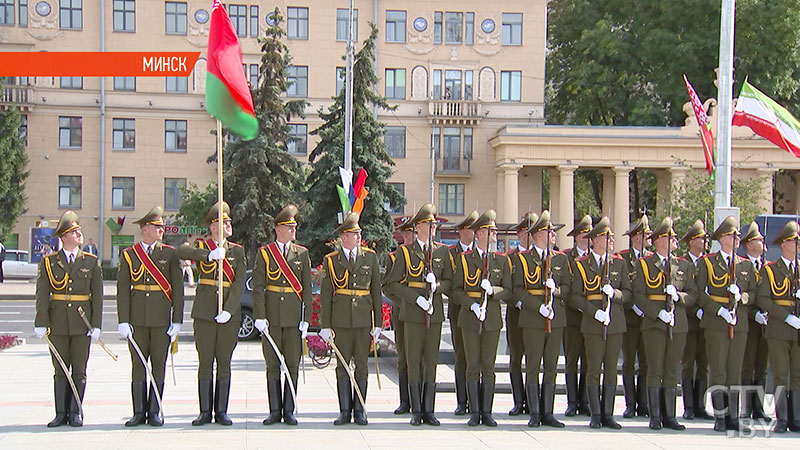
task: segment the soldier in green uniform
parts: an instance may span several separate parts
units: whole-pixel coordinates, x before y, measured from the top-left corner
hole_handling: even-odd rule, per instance
[[[482,423],[493,428],[498,425],[491,415],[495,388],[495,373],[494,368],[502,320],[500,301],[507,301],[511,298],[512,290],[511,271],[508,257],[489,250],[490,244],[495,243],[497,238],[496,215],[495,210],[488,210],[471,225],[476,237],[476,247],[471,252],[463,253],[456,262],[456,268],[453,278],[450,300],[459,303],[464,309],[459,315],[458,325],[461,329],[466,360],[466,372],[467,390],[470,413],[469,426],[476,426]]]
[[[625,262],[620,256],[613,254],[613,237],[608,218],[604,216],[587,235],[591,242],[592,249],[589,254],[575,261],[575,269],[570,294],[570,301],[575,308],[583,312],[581,330],[584,336],[588,375],[587,388],[591,413],[590,428],[606,427],[619,430],[621,426],[613,419],[617,377],[616,369],[626,325],[623,308],[631,296],[631,287]],[[601,371],[604,375],[601,401],[600,382]]]
[[[269,333],[284,358],[293,385],[297,388],[299,363],[303,355],[303,343],[309,326],[308,322],[312,309],[310,258],[306,248],[293,242],[296,238],[298,208],[291,203],[275,215],[273,222],[276,238],[274,242],[260,248],[255,258],[253,273],[253,294],[255,326],[261,333]],[[262,349],[267,367],[267,383],[270,415],[263,421],[264,426],[280,422],[282,418],[287,425],[297,425],[294,413],[295,407],[288,379],[281,390],[281,370],[278,356],[266,337],[262,337]]]
[[[525,353],[523,346],[523,331],[519,324],[520,309],[515,306],[521,302],[519,295],[515,295],[506,309],[505,323],[506,327],[506,339],[509,352],[509,373],[512,391],[512,396],[514,404],[513,408],[509,411],[509,415],[514,416],[521,414],[529,409],[526,403],[526,390],[524,386],[522,374],[522,358]],[[513,255],[529,250],[531,245],[531,236],[528,230],[539,217],[533,212],[528,212],[521,219],[513,228],[519,240],[518,246],[507,253],[511,262],[512,280],[520,260]]]
[[[164,234],[163,207],[156,206],[135,223],[141,226],[142,240],[121,253],[117,282],[118,331],[123,338],[133,338],[142,352],[145,361],[141,360],[129,342],[129,349],[132,361],[132,381],[131,386],[134,415],[125,425],[130,427],[148,423],[153,426],[162,426],[163,422],[159,415],[160,409],[153,388],[148,389],[144,364],[149,359],[152,374],[161,396],[163,392],[166,364],[170,343],[176,341],[183,321],[183,309],[184,305],[182,272],[175,248],[161,243]]]
[[[758,306],[757,294],[755,299],[751,298],[750,304],[746,308],[748,320],[748,332],[742,369],[742,385],[751,387],[744,394],[742,398],[742,410],[739,418],[750,418],[758,420],[772,421],[764,413],[763,406],[759,392],[765,392],[766,387],[767,367],[769,349],[765,333],[765,327],[767,323],[767,316],[764,310]],[[757,283],[761,283],[760,270],[766,264],[763,254],[765,250],[764,239],[756,222],[752,222],[743,236],[741,242],[749,260],[754,265]]]
[[[709,385],[719,387],[711,393],[715,419],[714,430],[719,431],[747,429],[739,425],[739,392],[735,389],[722,389],[740,385],[743,356],[747,337],[748,321],[738,313],[746,314],[746,310],[740,305],[748,305],[756,289],[756,279],[753,265],[748,259],[737,256],[731,259],[735,253],[739,238],[738,223],[734,216],[728,216],[712,234],[711,239],[720,242],[720,252],[705,255],[698,264],[697,281],[698,302],[703,311],[701,322],[705,335],[707,351],[709,358]]]
[[[42,338],[49,332],[49,338],[71,373],[66,375],[55,356],[51,355],[54,371],[54,392],[56,416],[47,426],[56,427],[68,424],[79,428],[83,423],[73,391],[66,377],[71,377],[78,391],[79,400],[83,400],[86,384],[86,371],[91,341],[97,341],[101,333],[103,295],[102,274],[95,255],[81,251],[83,237],[77,214],[72,211],[64,211],[55,230],[55,235],[60,238],[63,246],[61,250],[44,256],[38,266],[34,328],[37,337]],[[82,307],[93,328],[89,331],[76,309]]]
[[[466,361],[461,330],[458,325],[459,317],[461,308],[458,302],[448,300],[447,316],[449,321],[454,353],[454,372],[457,406],[454,412],[456,416],[465,415],[468,411],[468,407],[466,387]],[[474,210],[454,226],[459,235],[459,242],[449,248],[451,268],[451,280],[456,268],[456,261],[460,261],[460,254],[473,250],[474,232],[470,227],[480,215]],[[451,293],[447,292],[448,298]]]
[[[238,341],[238,332],[241,322],[241,298],[244,291],[246,263],[244,250],[241,246],[227,240],[233,232],[229,206],[226,202],[222,202],[223,220],[221,227],[218,219],[219,201],[209,209],[202,223],[210,228],[210,237],[206,240],[198,239],[194,246],[185,243],[177,249],[178,259],[196,261],[199,272],[195,299],[193,303],[192,313],[195,343],[198,354],[198,389],[200,414],[191,424],[197,426],[212,422],[211,409],[213,404],[215,422],[222,425],[233,425],[227,413],[231,380],[231,358]],[[219,261],[223,261],[223,302],[221,309],[218,303],[219,281]],[[222,245],[218,242],[220,227],[223,232],[224,239]],[[213,381],[213,367],[216,361],[216,390]]]
[[[582,312],[573,307],[570,302],[566,302],[565,307],[566,324],[563,334],[565,361],[565,373],[567,396],[567,408],[564,415],[571,417],[577,414],[589,415],[586,391],[586,359],[584,342],[581,330]],[[592,228],[592,219],[590,215],[585,215],[567,235],[574,238],[574,247],[566,253],[569,263],[569,277],[575,276],[574,261],[589,253],[589,241],[585,236]],[[580,372],[578,368],[578,360],[580,360]],[[572,283],[571,277],[568,284]]]
[[[705,410],[705,393],[708,386],[708,360],[703,329],[700,325],[701,309],[696,305],[687,307],[686,312],[688,328],[687,337],[681,364],[681,382],[684,411],[683,418],[689,420],[696,418],[710,420],[714,418]],[[707,235],[702,220],[696,220],[681,239],[688,246],[687,261],[691,263],[692,277],[696,281],[698,263],[705,252]]]
[[[648,399],[646,378],[648,371],[646,354],[641,329],[644,314],[634,302],[629,302],[625,309],[625,317],[627,330],[623,336],[622,353],[623,357],[622,376],[626,408],[623,414],[623,418],[631,418],[635,415],[648,416]],[[644,215],[623,234],[630,237],[630,248],[621,250],[619,254],[624,260],[628,275],[632,281],[638,265],[637,260],[652,254],[646,247],[648,246],[651,232],[647,215]],[[636,366],[638,358],[638,373]]]
[[[780,246],[781,256],[778,260],[767,264],[761,268],[761,282],[758,289],[758,306],[768,313],[768,321],[765,334],[769,347],[769,362],[772,367],[775,391],[777,421],[774,426],[775,433],[785,433],[789,427],[793,431],[800,431],[800,333],[800,318],[797,313],[797,303],[800,299],[800,292],[797,273],[798,256],[797,252],[800,227],[796,221],[789,221],[778,234],[772,244]]]
[[[355,363],[355,381],[366,401],[368,370],[368,352],[370,348],[370,336],[377,341],[382,330],[377,326],[371,329],[371,324],[382,317],[381,278],[377,257],[374,251],[361,245],[361,229],[358,223],[359,213],[350,213],[336,230],[341,241],[336,250],[326,255],[323,261],[323,276],[321,283],[320,335],[325,341],[334,342],[345,360],[337,362],[336,375],[340,414],[333,425],[342,425],[350,422],[351,414],[357,425],[367,425],[367,419],[364,413],[364,406],[355,394],[344,365]]]
[[[437,228],[436,207],[431,204],[425,204],[410,221],[414,226],[416,237],[414,241],[403,245],[399,250],[387,282],[388,290],[403,301],[404,305],[401,311],[401,318],[405,328],[405,342],[412,416],[410,425],[419,425],[423,422],[438,427],[439,423],[434,414],[436,383],[436,372],[442,324],[445,317],[441,293],[450,291],[450,266],[448,247],[433,240]]]
[[[394,414],[400,415],[410,412],[411,408],[409,397],[408,372],[404,339],[405,339],[404,328],[401,316],[401,311],[403,304],[402,299],[389,291],[388,286],[389,275],[396,259],[396,251],[392,251],[387,256],[385,264],[385,271],[382,283],[384,295],[392,301],[391,321],[395,339],[395,344],[397,352],[398,389],[400,400],[399,406],[395,409]],[[401,221],[395,228],[396,231],[400,232],[402,241],[401,245],[411,243],[414,239],[414,229],[413,225],[410,221],[411,217],[404,217]]]
[[[696,286],[693,274],[693,265],[686,260],[675,256],[672,252],[678,248],[670,217],[666,217],[652,233],[652,238],[655,252],[637,261],[637,268],[632,285],[633,300],[644,315],[642,330],[648,362],[647,382],[650,411],[650,428],[656,430],[667,428],[681,431],[686,428],[676,421],[676,405],[678,374],[678,366],[682,357],[688,328],[686,309],[696,303]]]
[[[513,308],[520,310],[518,324],[523,331],[526,366],[526,391],[530,413],[529,427],[538,427],[540,424],[562,429],[565,425],[553,416],[555,392],[555,381],[563,331],[566,322],[564,303],[569,297],[571,278],[569,274],[569,262],[566,254],[552,250],[555,237],[555,229],[550,221],[549,211],[543,211],[540,217],[534,214],[530,219],[532,223],[529,229],[532,245],[529,250],[511,255],[512,265],[516,266],[512,274],[513,284],[513,298],[518,299]],[[541,386],[541,395],[539,388],[539,373],[544,360],[544,373]]]

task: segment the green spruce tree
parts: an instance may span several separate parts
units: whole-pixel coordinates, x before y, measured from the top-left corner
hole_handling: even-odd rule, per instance
[[[4,240],[7,235],[16,224],[18,219],[26,210],[25,204],[24,183],[30,172],[26,169],[28,157],[25,147],[25,139],[20,133],[20,127],[22,123],[22,117],[16,108],[12,107],[6,109],[0,108],[0,166],[0,209],[3,213],[0,217],[0,240]]]
[[[369,192],[360,221],[363,239],[379,253],[385,252],[392,242],[393,224],[391,216],[383,206],[386,202],[396,209],[405,204],[405,198],[386,183],[394,172],[392,159],[385,150],[383,138],[385,125],[374,119],[371,107],[376,106],[386,110],[395,109],[387,104],[386,99],[372,91],[378,80],[374,72],[375,46],[378,29],[371,23],[371,33],[355,56],[353,68],[353,126],[352,169],[355,174],[363,167],[367,172],[366,188]],[[302,240],[310,249],[312,262],[319,263],[330,248],[325,243],[335,238],[334,231],[337,226],[337,212],[341,212],[336,186],[341,183],[338,167],[343,165],[345,104],[345,89],[341,89],[326,113],[320,110],[319,114],[324,123],[311,133],[320,136],[320,141],[308,157],[313,166],[308,181],[309,187],[308,198],[313,207],[309,214],[303,217]]]

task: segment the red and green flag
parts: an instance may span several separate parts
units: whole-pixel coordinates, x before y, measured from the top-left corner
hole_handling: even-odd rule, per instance
[[[777,146],[791,153],[796,157],[800,157],[800,122],[792,114],[779,104],[752,86],[745,79],[736,106],[732,123],[735,126],[745,126],[751,128],[754,133],[768,140]]]
[[[688,92],[698,125],[700,129],[700,134],[703,147],[706,165],[706,170],[711,178],[714,179],[715,158],[714,139],[710,123],[704,108],[695,90],[688,80],[684,73],[684,80]]]
[[[207,111],[231,131],[246,141],[255,138],[258,132],[258,124],[249,87],[242,68],[241,48],[233,25],[225,9],[218,0],[213,1],[208,44],[208,55],[205,99]]]

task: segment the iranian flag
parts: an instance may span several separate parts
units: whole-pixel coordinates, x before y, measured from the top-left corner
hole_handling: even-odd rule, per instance
[[[736,106],[732,123],[736,126],[746,126],[752,129],[754,133],[768,140],[777,146],[791,153],[796,157],[800,157],[800,122],[783,107],[756,89],[745,80],[742,87]]]
[[[214,117],[221,121],[224,126],[246,141],[252,139],[258,134],[258,122],[255,116],[253,103],[249,88],[242,68],[243,64],[240,45],[232,23],[225,9],[218,0],[213,0],[211,22],[208,43],[208,53],[206,87],[206,109]]]

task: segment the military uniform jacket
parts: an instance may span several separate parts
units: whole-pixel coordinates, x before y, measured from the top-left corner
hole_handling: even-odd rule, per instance
[[[480,322],[470,308],[473,303],[481,304],[484,297],[484,291],[479,284],[484,277],[484,263],[480,256],[478,251],[470,251],[460,255],[456,262],[456,270],[453,277],[450,300],[458,303],[462,308],[458,321],[458,326],[463,329],[478,330]],[[489,278],[494,290],[494,295],[488,296],[486,317],[482,326],[485,331],[497,331],[503,327],[500,301],[508,301],[512,295],[511,267],[508,257],[502,254],[489,252],[488,270]]]
[[[571,303],[569,300],[569,296],[565,296],[565,304],[566,326],[573,327],[579,327],[581,323],[582,312],[577,310]],[[579,258],[578,248],[575,246],[570,250],[564,253],[568,261],[569,274],[564,274],[565,278],[565,283],[570,285],[570,290],[572,285],[573,279],[576,276],[575,271],[575,260]]]
[[[392,313],[393,317],[398,317],[398,320],[403,321],[400,319],[400,312],[402,309],[402,299],[390,292],[388,288],[388,282],[391,271],[396,258],[396,252],[392,252],[387,255],[385,263],[385,271],[383,275],[382,282],[383,295],[390,299],[392,302]]]
[[[575,267],[570,294],[570,302],[574,308],[583,312],[580,331],[584,334],[601,334],[603,325],[594,318],[596,311],[602,308],[603,295],[601,289],[603,285],[602,280],[603,276],[601,267],[598,266],[593,254],[591,252],[587,255],[575,260]],[[623,308],[629,302],[631,295],[631,286],[624,260],[620,256],[609,254],[608,259],[610,264],[608,281],[615,289],[615,293],[611,301],[610,313],[611,321],[607,329],[608,334],[624,333],[627,328]]]
[[[796,314],[795,303],[797,301],[794,297],[792,279],[793,275],[781,258],[776,261],[768,264],[762,268],[760,274],[761,282],[758,289],[758,306],[769,313],[765,335],[766,339],[777,339],[790,341],[798,339],[798,331],[786,323],[785,319],[791,314]]]
[[[652,256],[654,253],[646,249],[641,253],[642,257],[640,258],[636,258],[636,252],[630,249],[622,249],[618,254],[625,262],[625,267],[632,286],[633,286],[633,281],[636,276],[637,271],[641,268],[639,262],[639,260],[645,257]],[[634,301],[630,301],[624,308],[625,311],[626,321],[633,324],[638,323],[635,321],[643,320],[632,309],[635,303]]]
[[[456,262],[460,260],[460,256],[462,252],[462,248],[460,242],[457,242],[456,244],[448,248],[449,258],[450,265],[448,269],[449,278],[451,282],[449,287],[449,291],[443,291],[442,293],[448,295],[448,311],[447,318],[452,321],[454,312],[458,309],[460,312],[460,305],[451,299],[453,286],[453,280],[455,280]],[[457,326],[457,324],[451,324],[451,326]]]
[[[96,256],[78,249],[74,264],[69,264],[63,251],[54,252],[43,257],[38,266],[36,293],[36,306],[35,327],[49,327],[53,334],[64,335],[85,335],[89,331],[76,309],[81,306],[93,328],[101,328],[102,320],[103,291],[102,274]]]
[[[639,266],[635,273],[632,285],[633,302],[645,313],[642,325],[642,330],[655,328],[666,331],[668,325],[658,318],[659,311],[667,308],[665,289],[666,285],[666,277],[660,256],[653,253],[636,262]],[[673,333],[685,333],[689,331],[686,309],[696,303],[696,287],[693,274],[693,264],[685,259],[671,256],[670,261],[670,271],[671,283],[677,288],[680,300],[675,302]]]
[[[516,252],[510,256],[512,267],[513,299],[522,301],[523,305],[520,314],[518,325],[523,328],[530,328],[545,329],[545,319],[539,312],[540,306],[545,302],[544,291],[544,283],[546,279],[544,272],[544,263],[535,247],[530,250],[523,252]],[[566,326],[566,316],[564,308],[565,299],[569,298],[571,278],[569,274],[569,262],[567,256],[563,253],[551,250],[552,254],[550,264],[551,277],[557,285],[552,294],[552,306],[554,314],[551,324],[551,328],[560,328]],[[508,307],[515,307],[511,303]]]
[[[748,323],[749,330],[757,330],[761,325],[756,322],[755,317],[755,313],[765,311],[759,305],[758,297],[762,278],[761,279],[762,273],[754,264],[754,271],[756,279],[756,288],[746,308],[749,325]],[[763,268],[767,263],[763,255],[758,258],[760,266],[763,270]]]
[[[154,245],[150,258],[170,283],[172,290],[172,300],[171,302],[142,263],[132,247],[125,249],[119,259],[120,263],[117,278],[117,297],[118,319],[119,323],[129,323],[134,326],[157,327],[165,327],[173,323],[183,323],[183,310],[184,306],[183,287],[183,275],[175,248],[159,242]],[[143,290],[134,289],[135,286],[143,286]]]
[[[377,256],[374,251],[366,247],[358,247],[355,267],[347,258],[341,248],[325,256],[323,260],[323,276],[321,282],[321,296],[320,326],[324,328],[358,328],[371,327],[373,313],[375,318],[375,326],[382,326],[381,276]]]
[[[282,327],[296,327],[300,321],[310,322],[312,311],[312,295],[310,261],[308,250],[304,247],[290,242],[285,259],[289,268],[301,285],[302,290],[299,296],[294,290],[268,248],[263,246],[255,256],[252,281],[254,310],[253,314],[256,319],[266,318],[271,326]]]
[[[416,303],[418,296],[426,297],[428,283],[424,280],[427,272],[425,254],[418,241],[401,246],[396,253],[396,257],[388,281],[388,290],[405,302],[401,312],[401,320],[405,322],[424,323],[427,312],[421,309]],[[438,285],[433,297],[434,311],[430,318],[431,323],[440,323],[444,321],[444,311],[441,293],[450,291],[450,276],[447,267],[450,263],[448,247],[442,244],[434,242],[431,258],[431,269],[437,280]]]
[[[721,306],[728,308],[729,296],[728,287],[731,283],[729,273],[729,268],[720,252],[706,255],[698,261],[696,282],[697,280],[698,304],[704,311],[701,327],[705,329],[728,332],[728,323],[716,313]],[[747,312],[746,308],[757,289],[754,267],[748,259],[736,255],[736,283],[739,287],[742,297],[736,309],[740,316],[734,329],[735,333],[747,333],[748,327]]]
[[[198,282],[191,315],[193,319],[212,321],[218,313],[218,294],[217,281],[219,277],[218,261],[208,262],[208,255],[210,251],[205,240],[197,239],[194,246],[187,244],[181,245],[176,252],[179,260],[187,259],[196,261],[198,269]],[[223,275],[223,309],[231,314],[233,320],[241,320],[241,298],[243,294],[246,280],[246,259],[244,250],[240,245],[226,240],[223,246],[226,251],[225,258],[234,270],[234,277],[232,281],[228,280],[227,275]],[[211,284],[203,284],[203,280]]]

